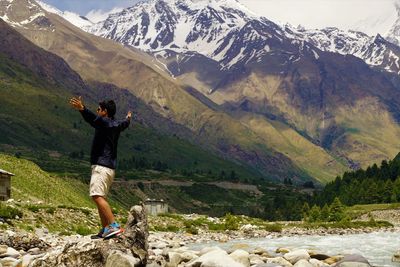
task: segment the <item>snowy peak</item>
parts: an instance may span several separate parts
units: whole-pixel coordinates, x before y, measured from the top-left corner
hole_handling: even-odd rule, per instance
[[[83,16],[81,16],[75,13],[67,11],[63,12],[52,6],[42,1],[38,0],[35,1],[45,10],[50,13],[53,13],[58,15],[62,17],[71,23],[80,28],[87,26],[89,26],[93,24],[90,20]]]
[[[2,19],[10,25],[14,27],[25,27],[29,24],[43,20],[45,17],[45,12],[35,1],[31,0],[0,0],[0,18]]]
[[[389,42],[379,34],[375,36],[369,36],[361,32],[349,30],[345,31],[332,27],[319,30],[306,30],[302,28],[295,28],[286,24],[285,29],[286,36],[289,38],[298,39],[310,43],[323,51],[338,53],[344,55],[353,55],[363,60],[368,64],[372,66],[378,67],[387,71],[400,74],[400,68],[399,64],[400,54],[400,48]]]
[[[63,12],[41,1],[27,0],[0,0],[0,18],[7,22],[10,25],[16,27],[23,27],[25,28],[33,25],[36,29],[40,29],[44,30],[51,27],[51,22],[47,19],[46,14],[47,12],[56,14],[62,17],[78,27],[82,27],[94,24],[86,18],[74,13],[70,12]]]
[[[221,63],[223,67],[232,67],[234,63],[255,57],[241,53],[246,52],[261,55],[267,45],[267,40],[271,38],[283,39],[278,35],[280,30],[278,26],[264,18],[257,16],[236,0],[151,0],[151,1],[139,3],[118,13],[110,15],[106,20],[89,27],[84,27],[85,30],[96,35],[112,39],[127,45],[132,46],[153,53],[167,49],[179,53],[195,52]],[[263,51],[255,51],[258,47]]]
[[[389,32],[387,35],[387,39],[391,42],[399,46],[400,46],[400,3],[396,3],[395,6],[396,6],[397,14],[397,19],[396,21],[389,31]]]

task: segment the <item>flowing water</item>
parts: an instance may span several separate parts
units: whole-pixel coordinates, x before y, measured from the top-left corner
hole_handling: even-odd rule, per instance
[[[362,254],[374,266],[389,266],[400,267],[400,263],[393,263],[391,259],[394,253],[400,249],[400,232],[373,232],[375,233],[320,236],[316,235],[302,236],[294,236],[275,238],[266,238],[235,240],[224,243],[192,244],[190,248],[197,250],[207,246],[215,245],[228,250],[232,249],[235,245],[242,244],[248,245],[249,251],[257,247],[265,248],[268,252],[274,252],[279,247],[283,247],[293,249],[298,249],[302,248],[317,251],[329,255]]]

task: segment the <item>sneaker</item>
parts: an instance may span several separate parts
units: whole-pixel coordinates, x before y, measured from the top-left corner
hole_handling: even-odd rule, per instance
[[[122,233],[123,230],[121,228],[119,224],[114,222],[115,223],[110,224],[109,226],[105,227],[102,236],[102,238],[109,238],[119,234]]]
[[[91,235],[91,239],[99,239],[103,238],[104,229],[106,228],[102,228],[99,232],[99,233],[95,235]]]

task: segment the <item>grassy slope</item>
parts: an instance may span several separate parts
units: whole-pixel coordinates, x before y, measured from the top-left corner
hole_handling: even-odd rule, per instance
[[[93,207],[87,192],[87,185],[77,180],[68,178],[63,178],[52,175],[44,171],[38,166],[32,162],[3,154],[0,154],[0,167],[16,175],[12,177],[12,186],[11,197],[16,199],[29,200],[39,200],[44,201],[47,203],[69,205],[83,207]]]
[[[345,166],[337,161],[322,148],[312,143],[294,130],[288,126],[278,121],[272,121],[262,116],[251,114],[247,114],[241,117],[241,121],[246,124],[262,138],[273,148],[286,155],[311,176],[324,183],[331,181],[334,176],[347,170]]]

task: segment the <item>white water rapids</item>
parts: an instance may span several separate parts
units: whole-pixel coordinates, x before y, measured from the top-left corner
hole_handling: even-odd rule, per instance
[[[396,251],[400,250],[400,232],[375,232],[373,233],[358,234],[336,235],[320,236],[316,235],[302,236],[293,236],[274,238],[261,238],[253,239],[233,240],[226,243],[220,243],[214,242],[206,244],[193,244],[189,248],[197,250],[207,246],[218,246],[228,251],[236,244],[245,244],[249,246],[246,250],[250,251],[258,246],[270,252],[274,252],[279,247],[283,247],[293,249],[300,249],[302,248],[311,250],[331,256],[341,254],[360,254],[367,258],[371,265],[382,267],[392,266],[396,267],[400,267],[400,263],[394,263],[390,260]]]

